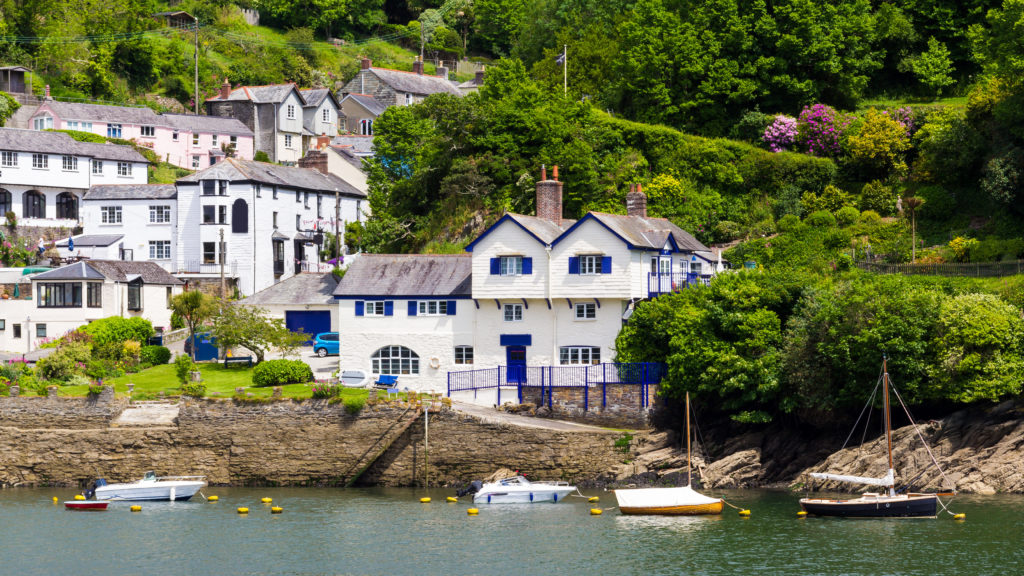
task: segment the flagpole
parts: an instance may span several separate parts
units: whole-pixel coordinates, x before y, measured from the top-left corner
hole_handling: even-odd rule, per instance
[[[567,96],[567,45],[563,45],[563,96]]]

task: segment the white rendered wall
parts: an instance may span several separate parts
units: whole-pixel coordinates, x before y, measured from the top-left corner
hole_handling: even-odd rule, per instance
[[[591,219],[586,221],[552,248],[551,272],[553,281],[551,294],[552,298],[572,298],[579,297],[628,299],[631,295],[631,282],[633,263],[632,255],[626,244],[596,220]],[[612,272],[608,274],[585,275],[577,274],[569,274],[569,258],[583,255],[599,255],[611,257]]]
[[[132,257],[127,259],[138,261],[149,260],[149,241],[171,241],[171,254],[169,259],[153,260],[169,271],[176,260],[177,247],[174,236],[177,207],[177,200],[173,199],[138,200],[86,200],[82,204],[83,233],[88,235],[101,234],[120,234],[124,236],[120,241],[112,246],[105,258],[120,259],[120,248],[132,250]],[[158,223],[150,222],[150,206],[169,206],[171,213],[169,223]],[[113,224],[102,223],[102,207],[120,206],[122,210],[122,222]]]
[[[508,220],[495,228],[472,249],[472,296],[477,299],[498,298],[513,296],[523,298],[547,298],[547,252],[543,244],[530,235],[513,221]],[[501,256],[521,256],[533,258],[533,274],[518,276],[490,275],[490,259]]]

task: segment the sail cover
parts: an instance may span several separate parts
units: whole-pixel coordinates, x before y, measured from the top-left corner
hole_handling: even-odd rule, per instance
[[[830,480],[842,482],[863,484],[877,486],[881,486],[885,487],[894,486],[894,472],[891,468],[886,477],[880,478],[863,477],[848,475],[842,475],[826,473],[810,473],[811,477],[817,479]]]
[[[688,486],[682,487],[660,488],[626,489],[614,490],[619,507],[637,508],[660,507],[693,506],[705,505],[719,502],[721,499],[704,496]]]

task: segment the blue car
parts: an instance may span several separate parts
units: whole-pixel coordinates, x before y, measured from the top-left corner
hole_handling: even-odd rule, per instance
[[[335,355],[339,354],[340,341],[338,332],[329,332],[317,334],[313,342],[313,349],[317,356],[321,357],[325,357],[329,354]]]

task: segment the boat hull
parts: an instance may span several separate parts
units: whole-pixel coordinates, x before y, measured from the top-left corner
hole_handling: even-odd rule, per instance
[[[138,483],[112,484],[96,488],[94,497],[98,500],[133,501],[187,501],[202,489],[207,483],[199,481],[178,481],[176,482],[160,482]]]
[[[693,505],[663,506],[636,507],[620,506],[620,512],[625,515],[714,515],[721,514],[723,510],[723,502],[719,501],[713,503]]]
[[[866,497],[845,500],[839,499],[834,500],[805,498],[800,500],[801,507],[806,513],[818,516],[857,518],[936,518],[937,508],[937,497],[931,493],[926,495]]]
[[[73,510],[97,510],[101,511],[107,509],[108,504],[107,502],[87,501],[66,501],[64,504],[65,508]]]
[[[571,493],[575,491],[574,487],[562,488],[538,488],[528,491],[521,491],[479,492],[475,495],[473,500],[475,504],[521,504],[549,502],[556,503],[562,501]]]

